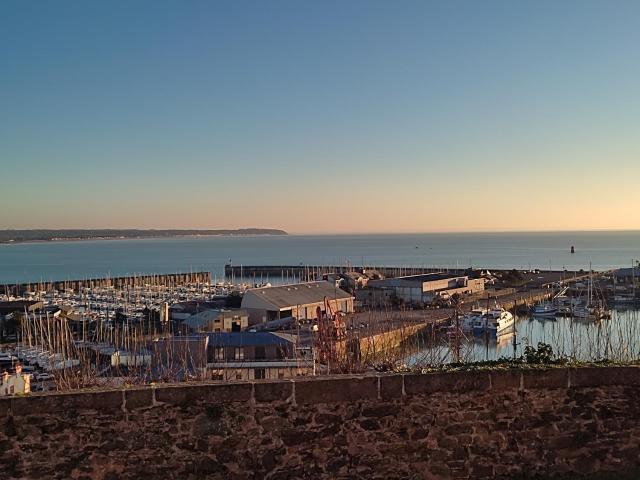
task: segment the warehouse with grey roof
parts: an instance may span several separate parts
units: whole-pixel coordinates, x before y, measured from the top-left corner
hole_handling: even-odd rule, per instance
[[[347,313],[353,312],[353,296],[330,283],[325,281],[303,283],[250,289],[245,292],[242,302],[241,308],[247,311],[249,315],[249,325],[254,325],[281,318],[294,317],[300,319],[315,319],[318,306],[323,312],[325,308],[325,297],[329,302],[332,310]]]

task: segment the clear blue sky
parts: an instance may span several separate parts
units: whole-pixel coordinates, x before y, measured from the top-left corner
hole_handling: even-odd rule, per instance
[[[640,228],[640,2],[636,1],[384,1],[170,1],[93,1],[35,2],[6,0],[0,3],[0,173],[2,177],[0,228],[57,227],[100,227],[217,228],[259,226],[281,228],[294,232],[324,232]]]

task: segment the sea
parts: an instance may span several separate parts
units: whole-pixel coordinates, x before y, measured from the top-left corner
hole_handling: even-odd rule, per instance
[[[495,361],[504,358],[517,358],[523,354],[527,346],[538,348],[539,343],[549,345],[552,349],[554,356],[582,361],[597,361],[606,359],[621,362],[640,361],[640,311],[635,308],[624,308],[616,307],[611,310],[611,318],[599,321],[585,320],[568,317],[546,318],[524,315],[516,316],[514,328],[497,336],[488,336],[468,334],[461,340],[457,358],[463,362]],[[416,339],[415,352],[406,359],[405,364],[415,367],[448,363],[455,360],[453,349],[445,336],[441,336],[433,340],[424,340]]]
[[[245,236],[203,236],[168,238],[40,242],[0,245],[0,284],[7,284],[120,276],[137,274],[180,273],[199,271],[211,271],[214,278],[223,279],[224,265],[230,262],[234,265],[348,265],[456,268],[472,267],[490,269],[504,268],[570,270],[588,269],[590,265],[596,270],[631,266],[633,259],[640,259],[640,231],[600,231],[595,232],[477,233],[438,233],[416,234]],[[572,245],[576,253],[571,254]]]

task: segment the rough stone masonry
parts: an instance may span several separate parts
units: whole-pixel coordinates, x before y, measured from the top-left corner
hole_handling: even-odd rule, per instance
[[[640,368],[632,367],[591,368],[334,377],[269,382],[196,384],[35,395],[0,400],[0,478],[153,479],[227,479],[352,478],[373,479],[474,478],[608,478],[639,478],[640,454]]]

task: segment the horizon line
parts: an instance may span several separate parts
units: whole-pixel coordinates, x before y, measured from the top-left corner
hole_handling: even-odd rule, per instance
[[[254,230],[273,230],[282,231],[291,236],[318,236],[341,235],[405,235],[428,234],[484,234],[519,233],[576,233],[621,232],[640,232],[640,228],[595,228],[573,229],[522,229],[450,230],[426,230],[404,231],[338,231],[308,232],[290,231],[284,228],[274,227],[248,227],[226,228],[206,228],[170,227],[166,228],[154,227],[145,228],[139,227],[67,227],[61,228],[34,227],[30,228],[2,228],[0,231],[31,231],[44,230],[55,231],[76,230],[80,231],[103,230],[175,231],[231,231]]]

